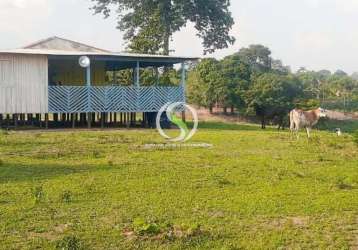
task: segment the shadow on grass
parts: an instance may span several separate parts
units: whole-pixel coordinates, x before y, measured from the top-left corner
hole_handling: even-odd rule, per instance
[[[234,123],[214,122],[199,122],[199,129],[218,130],[227,130],[256,131],[277,131],[277,128],[268,126],[265,130],[261,129],[261,125],[255,124],[246,124]]]
[[[49,179],[64,176],[73,174],[94,171],[101,169],[97,166],[73,166],[58,164],[33,164],[21,165],[9,164],[3,163],[0,167],[0,183],[14,182],[31,181],[37,181]]]

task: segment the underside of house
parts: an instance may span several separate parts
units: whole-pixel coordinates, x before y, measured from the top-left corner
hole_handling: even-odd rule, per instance
[[[32,44],[19,49],[7,50],[0,50],[0,122],[3,126],[27,124],[45,126],[60,125],[73,127],[86,124],[88,126],[104,126],[108,123],[114,126],[121,124],[127,126],[140,124],[145,126],[152,125],[153,118],[163,105],[170,102],[185,102],[185,62],[197,60],[195,58],[125,53],[115,53],[69,40],[56,37],[52,37]],[[80,66],[79,61],[82,57],[89,59],[89,64],[85,66]]]

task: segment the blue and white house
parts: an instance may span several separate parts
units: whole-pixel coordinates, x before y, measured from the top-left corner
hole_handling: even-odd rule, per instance
[[[168,102],[185,102],[185,62],[196,60],[196,58],[125,53],[116,53],[58,37],[52,37],[18,49],[0,50],[0,114],[58,114],[128,112],[158,112],[162,106]],[[147,86],[141,85],[140,73],[142,69],[149,68],[157,71],[163,67],[171,67],[177,64],[181,64],[182,73],[180,83],[176,85],[167,86],[154,84]],[[133,81],[131,85],[123,85],[116,79],[119,71],[128,69],[131,73]],[[86,64],[81,67],[79,60]]]

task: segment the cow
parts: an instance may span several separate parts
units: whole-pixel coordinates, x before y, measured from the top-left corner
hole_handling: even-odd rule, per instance
[[[319,119],[323,117],[327,117],[327,111],[321,108],[316,109],[308,111],[304,111],[300,109],[295,109],[290,112],[290,128],[291,132],[296,132],[297,136],[300,129],[305,128],[307,133],[308,138],[310,138],[310,132],[313,126],[314,126],[318,123]]]
[[[271,120],[278,124],[278,130],[283,129],[284,131],[285,121],[286,117],[289,112],[289,109],[284,107],[268,107],[256,106],[255,109],[256,114],[260,119],[261,123],[261,127],[262,129],[266,129],[266,125],[269,120]]]

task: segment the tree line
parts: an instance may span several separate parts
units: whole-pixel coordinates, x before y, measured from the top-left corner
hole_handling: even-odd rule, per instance
[[[215,106],[221,106],[224,112],[231,112],[238,111],[243,114],[255,114],[263,117],[268,116],[280,118],[292,108],[297,107],[306,109],[320,106],[333,109],[352,110],[358,110],[357,84],[358,72],[350,76],[340,69],[333,73],[327,70],[312,71],[302,68],[296,72],[292,72],[290,67],[283,65],[282,61],[272,58],[270,49],[261,45],[252,45],[220,60],[212,58],[204,59],[198,63],[191,65],[188,74],[188,92],[189,102],[205,107],[212,111]],[[235,42],[235,38],[229,34],[234,24],[234,20],[230,11],[230,0],[159,0],[155,1],[141,0],[134,1],[122,0],[91,0],[94,4],[92,9],[95,14],[103,14],[104,18],[116,13],[118,24],[117,28],[123,31],[128,51],[153,54],[169,55],[171,38],[190,22],[194,25],[197,37],[201,38],[204,54],[212,53],[219,49],[227,48]],[[141,70],[141,84],[145,85],[178,83],[180,74],[172,68],[165,68],[159,72],[152,69]],[[119,83],[130,85],[133,81],[133,72],[127,70],[116,73],[115,77]],[[108,77],[108,82],[114,82],[112,72]]]
[[[328,70],[310,71],[302,67],[296,72],[292,72],[289,66],[285,66],[281,60],[273,59],[270,49],[262,45],[252,45],[247,48],[242,48],[238,52],[219,60],[212,58],[203,59],[195,65],[191,65],[188,75],[188,94],[189,102],[207,108],[212,112],[214,107],[221,107],[224,113],[238,111],[245,114],[252,114],[281,119],[294,107],[307,109],[328,106],[340,109],[355,109],[358,102],[358,72],[350,76],[340,69],[333,73]]]

